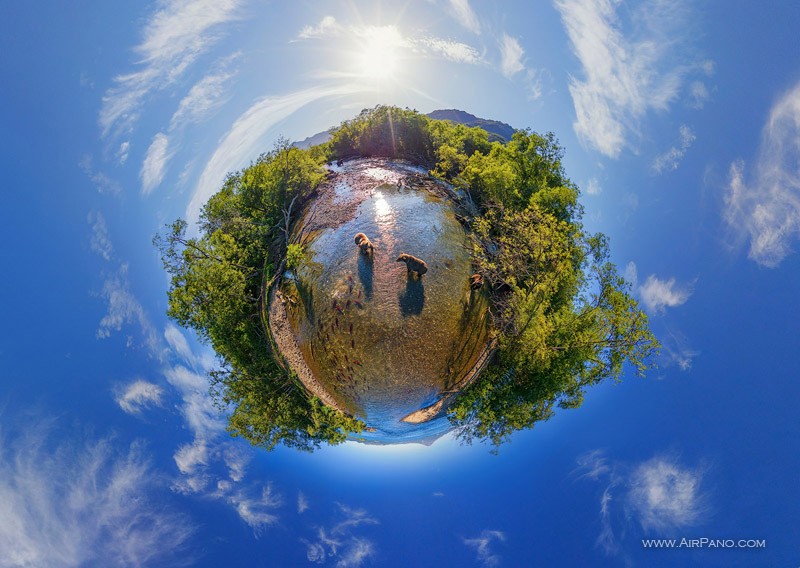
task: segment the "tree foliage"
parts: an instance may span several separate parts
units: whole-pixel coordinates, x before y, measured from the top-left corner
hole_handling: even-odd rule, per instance
[[[428,118],[408,109],[380,106],[366,110],[334,130],[328,143],[304,151],[283,141],[245,170],[229,176],[203,209],[197,238],[186,237],[187,224],[179,219],[155,240],[170,276],[169,315],[210,343],[223,364],[212,376],[212,389],[218,402],[229,409],[229,431],[267,449],[279,443],[310,450],[321,442],[338,443],[364,425],[309,396],[273,350],[264,320],[265,284],[277,267],[291,267],[303,254],[303,248],[288,239],[297,216],[325,176],[324,161],[377,156],[410,160],[461,190],[475,213],[469,221],[474,261],[487,284],[498,349],[490,366],[451,406],[448,415],[464,440],[487,439],[498,445],[513,432],[549,418],[556,408],[580,407],[585,389],[606,379],[619,380],[627,363],[642,374],[658,344],[648,329],[647,319],[612,263],[606,237],[584,232],[578,188],[568,179],[562,167],[563,151],[552,133],[541,135],[529,130],[517,131],[507,144],[491,141],[484,130]]]
[[[221,190],[211,198],[202,211],[199,237],[186,237],[187,222],[179,219],[155,239],[166,269],[171,277],[168,314],[182,325],[194,329],[202,340],[209,342],[221,360],[221,369],[212,373],[212,389],[218,402],[229,410],[229,429],[232,434],[246,438],[252,443],[271,449],[278,443],[305,449],[315,448],[320,442],[341,443],[348,433],[361,431],[362,423],[324,405],[314,398],[309,397],[292,373],[279,364],[279,356],[273,351],[263,318],[266,286],[274,267],[281,265],[289,247],[288,236],[297,213],[324,177],[324,169],[305,152],[297,149],[282,140],[273,152],[261,156],[252,166],[227,178]]]

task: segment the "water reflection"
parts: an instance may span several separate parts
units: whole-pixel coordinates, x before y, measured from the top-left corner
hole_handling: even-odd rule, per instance
[[[455,215],[451,204],[425,191],[401,187],[386,181],[398,173],[382,165],[390,174],[378,176],[370,195],[359,204],[352,217],[341,224],[320,231],[307,243],[308,259],[298,270],[298,278],[307,294],[292,324],[302,352],[314,375],[341,405],[364,419],[376,431],[363,434],[366,439],[382,442],[429,438],[447,430],[447,420],[417,425],[400,422],[408,414],[434,402],[472,367],[488,338],[484,304],[470,302],[469,276],[473,273],[465,243],[466,235]],[[426,260],[430,269],[423,277],[409,276],[406,266],[395,259],[404,251]],[[354,234],[362,232],[376,245],[372,256],[363,255],[353,241]],[[335,189],[337,195],[347,199],[348,179],[345,167]]]
[[[425,303],[424,286],[422,278],[413,276],[409,274],[406,280],[406,285],[404,290],[399,296],[399,305],[401,314],[405,317],[421,314]]]
[[[392,210],[382,191],[379,190],[374,193],[374,204],[376,217],[376,221],[380,224],[385,223],[391,223],[391,219],[386,218],[391,214]]]

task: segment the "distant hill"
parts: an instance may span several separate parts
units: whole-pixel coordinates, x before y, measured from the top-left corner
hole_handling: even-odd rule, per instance
[[[461,110],[453,109],[445,109],[441,110],[436,110],[426,115],[430,118],[438,120],[446,120],[457,123],[463,124],[470,127],[479,127],[486,131],[490,134],[490,140],[497,140],[501,142],[506,142],[510,140],[515,130],[513,127],[505,123],[494,120],[480,118]]]
[[[472,127],[479,127],[488,132],[490,141],[508,142],[515,131],[513,127],[505,123],[493,120],[480,118],[461,110],[453,109],[440,109],[427,114],[428,117],[437,120],[446,120]],[[330,135],[329,131],[322,131],[301,141],[295,142],[293,146],[304,149],[326,142],[330,139]]]
[[[299,148],[304,149],[327,142],[330,138],[330,134],[329,131],[324,131],[316,134],[301,141],[295,142],[294,146]]]

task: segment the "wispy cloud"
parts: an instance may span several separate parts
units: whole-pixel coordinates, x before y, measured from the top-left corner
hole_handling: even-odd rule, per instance
[[[107,261],[110,260],[113,254],[113,246],[109,237],[107,225],[104,216],[98,211],[88,213],[87,222],[91,225],[92,233],[90,239],[90,246],[91,250],[99,255]]]
[[[205,119],[226,102],[229,94],[228,86],[235,73],[228,70],[225,63],[220,71],[207,75],[197,82],[181,100],[169,123],[171,131],[189,124],[198,123]],[[227,62],[232,58],[226,58]]]
[[[658,534],[671,534],[674,530],[694,526],[702,522],[708,510],[708,498],[701,488],[705,470],[701,467],[693,468],[682,465],[675,456],[658,456],[633,466],[620,462],[611,462],[600,449],[578,457],[578,468],[579,478],[591,479],[604,485],[599,504],[600,523],[601,527],[596,543],[609,555],[617,553],[620,549],[620,542],[631,529],[630,522],[636,522],[644,532],[654,532]]]
[[[702,109],[710,97],[710,94],[707,86],[701,81],[693,81],[689,87],[689,106],[696,109]]]
[[[158,385],[139,379],[116,389],[115,399],[117,403],[123,411],[129,414],[136,415],[140,413],[143,409],[154,406],[161,406],[164,390]]]
[[[638,289],[640,296],[647,310],[653,313],[663,313],[667,307],[676,307],[685,303],[691,295],[692,291],[690,286],[684,285],[678,285],[674,277],[667,280],[661,280],[653,274],[649,276],[644,283]]]
[[[704,470],[682,467],[674,458],[656,457],[638,466],[633,472],[629,481],[630,488],[627,497],[629,505],[635,514],[644,530],[660,533],[670,530],[692,525],[698,522],[706,510],[705,498],[700,489]]]
[[[192,351],[186,338],[180,330],[176,326],[171,323],[168,323],[164,331],[164,337],[171,349],[185,362],[191,365],[197,361],[196,357]]]
[[[602,187],[597,177],[593,177],[588,180],[586,187],[586,193],[589,195],[599,195],[602,191]]]
[[[193,559],[186,545],[194,531],[186,517],[171,511],[154,493],[158,491],[158,477],[152,470],[140,443],[135,443],[125,452],[115,451],[109,438],[96,441],[54,440],[54,423],[31,423],[9,443],[5,435],[0,441],[0,542],[0,567],[36,566],[73,566],[104,565],[109,566],[188,565]]]
[[[461,26],[476,34],[480,34],[481,28],[479,20],[469,3],[469,0],[449,0],[449,7],[451,13]]]
[[[123,141],[120,145],[117,151],[116,156],[120,164],[120,165],[124,165],[128,158],[130,147],[130,141]]]
[[[133,49],[139,57],[139,70],[128,74],[116,76],[114,86],[107,91],[104,97],[99,119],[104,136],[109,134],[113,128],[122,131],[129,130],[138,119],[142,104],[148,95],[173,83],[180,78],[192,63],[219,39],[221,26],[237,18],[241,0],[162,0],[157,11],[150,17],[144,27],[142,42]]]
[[[157,133],[147,151],[140,173],[142,184],[141,190],[143,195],[147,195],[160,184],[163,179],[165,173],[166,165],[169,159],[169,139],[165,133]]]
[[[649,110],[665,110],[676,97],[688,67],[675,61],[675,48],[684,38],[685,10],[671,2],[660,0],[649,0],[629,12],[630,22],[626,27],[617,12],[622,5],[611,0],[556,0],[555,4],[560,13],[574,52],[581,64],[584,78],[571,77],[570,90],[577,116],[573,127],[579,137],[605,155],[616,158],[627,145],[630,137],[638,134],[640,121]]]
[[[175,388],[181,400],[178,408],[187,427],[193,436],[193,440],[180,445],[172,455],[180,475],[172,484],[173,491],[225,503],[232,507],[243,521],[259,536],[264,530],[278,522],[277,510],[282,506],[283,500],[270,483],[264,484],[249,484],[244,481],[247,467],[253,455],[249,449],[244,449],[226,436],[224,418],[208,393],[208,380],[206,374],[215,363],[204,354],[197,354],[193,352],[186,338],[178,328],[170,323],[163,333],[173,357],[180,358],[184,364],[173,364],[162,371],[168,383]]]
[[[223,500],[233,507],[241,518],[253,531],[257,537],[263,533],[264,529],[277,523],[278,517],[275,512],[282,504],[282,497],[275,493],[271,484],[267,484],[262,487],[260,493],[254,493],[237,487],[228,480],[220,480],[217,485],[217,491],[209,495]]]
[[[499,43],[501,59],[499,68],[501,72],[506,78],[511,79],[517,76],[521,73],[522,81],[526,88],[529,100],[536,100],[542,95],[542,81],[543,71],[532,68],[526,66],[524,50],[517,39],[507,34],[503,33],[499,39]]]
[[[304,493],[298,491],[297,504],[297,510],[298,514],[302,514],[309,509],[309,503],[307,498]]]
[[[665,362],[662,366],[676,366],[683,371],[687,371],[691,369],[694,359],[700,355],[700,351],[692,348],[687,338],[681,333],[667,328],[666,332],[659,338],[662,345],[662,357]]]
[[[726,191],[723,215],[733,234],[743,240],[749,240],[750,245],[748,257],[764,267],[777,267],[791,251],[792,245],[800,233],[800,175],[798,168],[800,157],[800,82],[782,96],[771,109],[768,119],[763,129],[754,173],[745,179],[745,164],[742,159],[730,165],[730,180]]]
[[[479,536],[474,538],[463,539],[465,545],[475,550],[477,559],[482,565],[490,567],[498,566],[502,558],[493,551],[493,542],[504,542],[506,538],[503,532],[496,530],[483,530]]]
[[[106,278],[99,296],[107,302],[107,310],[100,322],[96,334],[99,339],[104,339],[110,337],[114,331],[120,332],[124,325],[137,325],[145,343],[152,356],[159,357],[159,344],[158,337],[143,307],[130,290],[128,278],[128,264],[122,264],[116,273]]]
[[[95,170],[91,156],[85,155],[78,164],[81,169],[94,185],[99,194],[106,194],[117,195],[121,193],[122,189],[121,185],[103,172]]]
[[[668,307],[684,303],[691,294],[691,286],[677,286],[674,278],[664,282],[651,275],[642,287],[638,285],[638,272],[636,264],[632,261],[627,264],[623,274],[626,281],[631,284],[631,288],[639,295],[648,310],[652,313],[661,313]],[[659,365],[664,367],[675,366],[684,371],[691,369],[693,359],[701,353],[691,347],[688,340],[682,333],[672,330],[662,322],[662,330],[658,333],[662,348]]]
[[[679,129],[679,140],[677,144],[671,147],[664,153],[656,157],[651,166],[654,171],[659,174],[665,171],[676,170],[687,151],[695,140],[696,136],[690,127],[686,125],[681,125]]]
[[[324,16],[320,23],[314,26],[309,25],[304,27],[298,34],[297,39],[301,39],[305,40],[310,39],[315,39],[330,35],[337,35],[344,29],[333,16]]]
[[[360,535],[354,534],[354,530],[363,525],[375,525],[379,522],[363,509],[357,509],[337,503],[337,520],[331,527],[317,527],[315,539],[300,539],[306,547],[306,552],[309,562],[324,563],[327,557],[335,558],[337,568],[356,568],[362,565],[365,560],[375,554],[375,546],[373,542]]]
[[[642,285],[639,285],[637,265],[632,261],[627,264],[624,274],[625,279],[638,294],[646,309],[652,313],[663,313],[667,307],[676,307],[685,303],[692,294],[691,285],[679,285],[674,277],[667,280],[661,280],[655,274],[651,274]]]
[[[447,59],[455,62],[471,64],[477,64],[483,62],[481,55],[475,48],[464,43],[436,37],[429,37],[418,40],[417,44],[427,48],[435,53],[440,55]]]
[[[501,72],[508,78],[510,78],[524,69],[525,67],[523,60],[524,51],[517,39],[504,33],[500,41],[501,57]]]
[[[186,217],[190,222],[197,220],[202,207],[211,195],[217,191],[228,172],[234,171],[242,167],[261,153],[264,136],[273,126],[307,104],[320,99],[354,92],[358,89],[348,85],[313,88],[281,96],[263,98],[254,104],[237,119],[223,139],[208,162],[201,175],[198,184],[186,211]]]
[[[577,467],[574,472],[580,478],[587,478],[596,480],[610,473],[611,468],[603,450],[598,449],[582,455],[577,458]]]

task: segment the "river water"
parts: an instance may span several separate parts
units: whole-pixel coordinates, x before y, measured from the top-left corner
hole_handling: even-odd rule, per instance
[[[424,189],[406,186],[403,175],[415,175],[402,165],[385,162],[356,161],[344,165],[332,185],[333,203],[356,203],[350,214],[333,226],[316,231],[305,241],[306,259],[285,286],[293,286],[300,300],[290,317],[301,352],[315,376],[343,407],[364,420],[373,431],[358,437],[366,442],[383,443],[430,440],[449,430],[449,423],[443,417],[418,426],[401,422],[403,417],[438,400],[443,392],[458,382],[472,366],[488,338],[487,302],[482,294],[470,290],[471,261],[464,229],[456,218],[453,202]],[[395,261],[404,252],[425,260],[429,270],[423,277],[408,274],[405,263]],[[375,246],[372,256],[363,255],[353,241],[355,233],[364,232]],[[350,174],[358,172],[358,185]],[[363,184],[365,177],[375,183]]]

